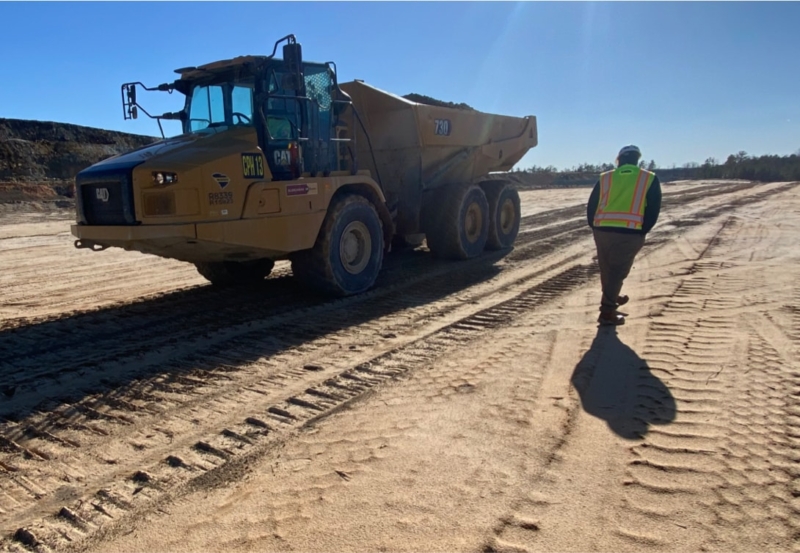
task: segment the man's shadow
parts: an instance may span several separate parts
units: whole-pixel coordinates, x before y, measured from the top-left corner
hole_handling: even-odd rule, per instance
[[[652,374],[647,363],[619,339],[615,327],[600,326],[590,348],[576,366],[571,379],[572,384],[578,392],[584,409],[587,413],[604,420],[615,433],[625,439],[636,440],[644,438],[651,424],[668,424],[676,418],[676,405],[675,400],[668,388],[658,377]]]

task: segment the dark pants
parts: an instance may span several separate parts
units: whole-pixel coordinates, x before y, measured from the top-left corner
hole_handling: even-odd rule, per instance
[[[644,245],[645,241],[645,234],[621,233],[593,229],[601,278],[602,296],[600,312],[614,312],[618,306],[617,301],[625,279],[631,270],[635,257]]]

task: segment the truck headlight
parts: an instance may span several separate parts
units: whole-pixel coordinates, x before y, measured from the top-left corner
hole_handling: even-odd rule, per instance
[[[178,177],[176,173],[168,172],[153,172],[153,180],[155,184],[160,185],[168,185],[173,184],[178,182]]]

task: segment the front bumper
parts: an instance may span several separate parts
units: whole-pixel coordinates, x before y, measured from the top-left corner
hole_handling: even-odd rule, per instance
[[[312,248],[325,215],[325,211],[308,214],[227,221],[166,225],[102,226],[71,224],[71,234],[77,238],[75,245],[80,248],[103,249],[107,247],[116,247],[190,262],[246,259],[268,257],[275,259],[284,257],[293,252]]]
[[[196,224],[168,225],[107,226],[84,225],[72,224],[71,233],[77,238],[83,241],[114,245],[113,243],[172,238],[197,239]]]

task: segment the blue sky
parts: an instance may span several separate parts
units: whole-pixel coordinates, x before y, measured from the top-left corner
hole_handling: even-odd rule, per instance
[[[159,134],[155,120],[123,121],[119,86],[126,81],[141,81],[151,86],[174,79],[176,68],[247,54],[269,54],[276,39],[294,32],[308,60],[337,62],[341,82],[357,78],[397,94],[415,92],[450,101],[467,103],[485,112],[538,116],[540,143],[518,164],[567,166],[612,161],[620,146],[633,142],[661,166],[725,156],[743,149],[751,154],[788,154],[800,150],[800,3],[688,2],[562,2],[444,2],[440,3],[384,2],[282,2],[0,3],[0,53],[0,117],[58,121],[152,135]],[[153,114],[181,108],[180,94],[142,93],[138,101]],[[167,134],[177,134],[175,123],[166,123]]]

